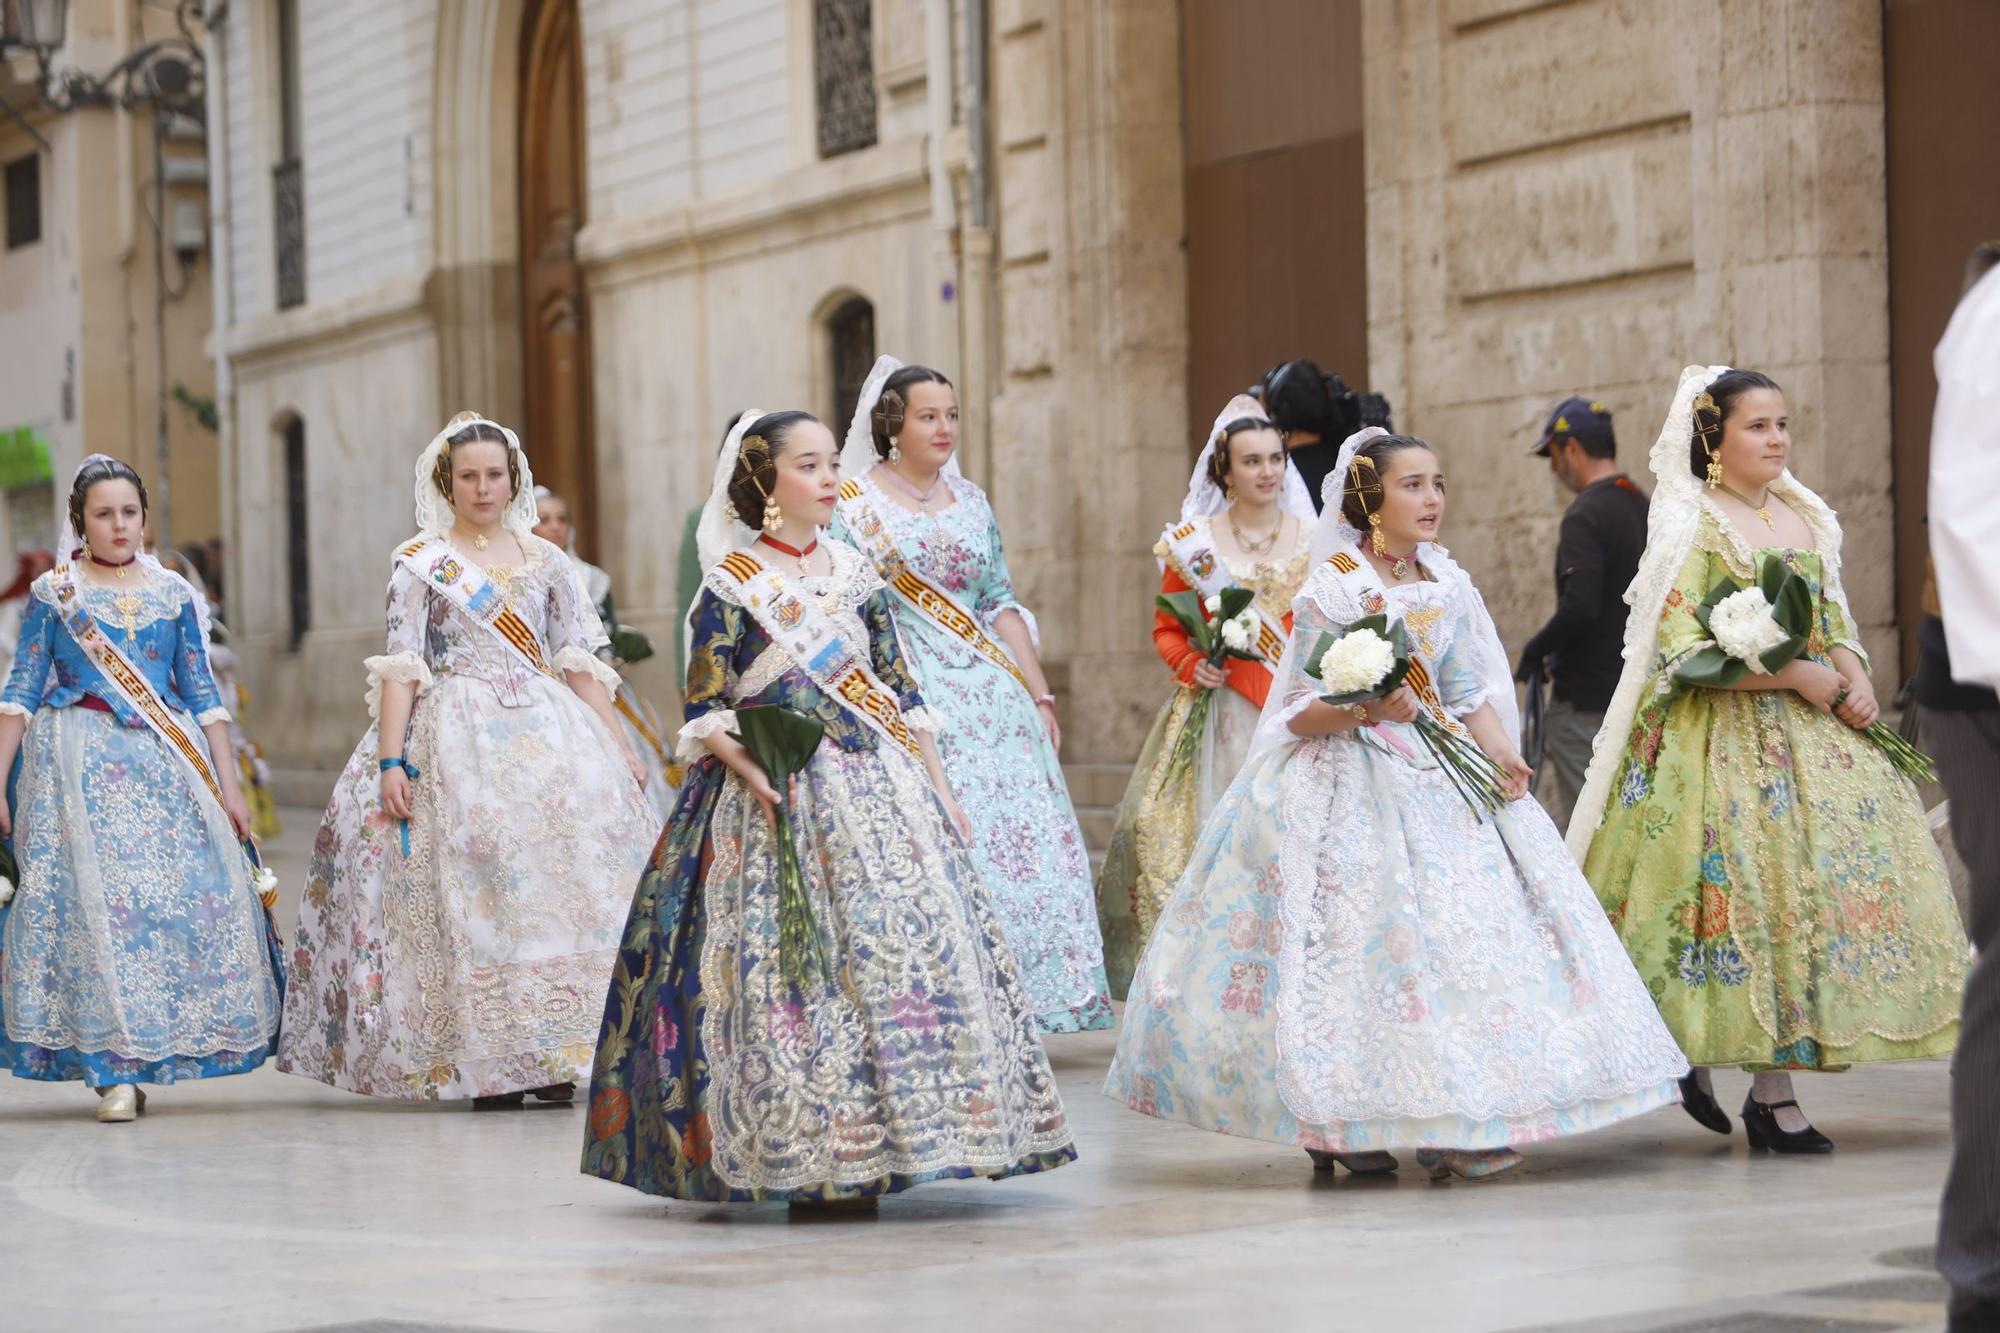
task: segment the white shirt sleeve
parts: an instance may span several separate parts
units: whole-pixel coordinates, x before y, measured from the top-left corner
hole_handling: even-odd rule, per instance
[[[1992,270],[1962,298],[1933,357],[1938,386],[1932,433],[1929,490],[1929,537],[1954,678],[1964,683],[2000,687],[2000,270]]]

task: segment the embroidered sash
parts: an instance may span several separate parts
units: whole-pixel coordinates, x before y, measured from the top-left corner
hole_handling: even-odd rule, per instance
[[[744,550],[723,558],[713,574],[736,587],[742,605],[777,646],[785,651],[831,697],[842,704],[879,735],[917,755],[918,744],[903,717],[897,696],[873,674],[864,644],[859,651],[844,640],[828,616],[809,599],[788,587],[783,576]]]
[[[850,480],[841,485],[840,498],[849,527],[883,579],[903,600],[934,624],[1007,671],[1024,690],[1030,690],[1024,675],[1008,651],[983,630],[976,617],[949,593],[911,567],[901,553],[887,524],[872,506],[860,481]]]
[[[1205,603],[1234,583],[1227,565],[1215,548],[1208,523],[1189,520],[1170,525],[1162,535],[1172,566]],[[1252,601],[1258,627],[1254,651],[1267,667],[1276,664],[1282,654],[1289,633],[1281,621],[1275,620],[1257,603]]]
[[[1335,572],[1337,587],[1362,616],[1389,613],[1391,621],[1401,618],[1409,631],[1410,668],[1405,681],[1434,720],[1454,734],[1469,735],[1462,723],[1448,712],[1437,690],[1435,665],[1430,659],[1433,651],[1427,647],[1428,634],[1409,613],[1398,616],[1390,612],[1384,585],[1374,567],[1350,550],[1338,550],[1325,563]]]
[[[399,549],[396,559],[415,576],[475,622],[491,630],[511,652],[529,667],[553,679],[558,676],[545,659],[540,642],[531,627],[510,607],[498,586],[474,563],[465,559],[442,540],[424,535]]]
[[[85,607],[76,570],[65,563],[53,572],[56,614],[73,640],[120,697],[138,713],[195,780],[195,786],[212,797],[217,812],[228,822],[220,786],[214,771],[201,748],[145,676],[128,659]]]

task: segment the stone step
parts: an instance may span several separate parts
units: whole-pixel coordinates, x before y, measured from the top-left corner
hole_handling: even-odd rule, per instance
[[[1086,807],[1115,807],[1122,801],[1132,773],[1132,764],[1082,763],[1064,764],[1064,775],[1073,804],[1080,810]]]

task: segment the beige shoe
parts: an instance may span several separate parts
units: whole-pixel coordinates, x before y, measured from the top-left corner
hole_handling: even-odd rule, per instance
[[[100,1103],[96,1111],[96,1118],[103,1123],[123,1123],[135,1120],[144,1107],[145,1094],[133,1085],[121,1084],[99,1090]]]

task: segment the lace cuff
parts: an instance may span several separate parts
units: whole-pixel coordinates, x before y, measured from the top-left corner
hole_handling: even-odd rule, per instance
[[[32,716],[33,710],[20,704],[9,701],[0,700],[0,715],[16,716],[26,719]]]
[[[1447,711],[1453,718],[1461,721],[1487,703],[1491,697],[1489,691],[1480,690],[1461,703],[1447,706]]]
[[[1865,647],[1857,640],[1844,637],[1832,640],[1829,644],[1829,650],[1834,647],[1844,647],[1855,653],[1864,668],[1872,672],[1872,663]]]
[[[556,655],[554,662],[556,670],[563,673],[576,672],[585,673],[598,681],[609,692],[615,692],[620,682],[620,676],[615,668],[575,644],[566,644]]]
[[[906,725],[913,731],[927,732],[933,735],[942,735],[949,729],[947,720],[936,710],[926,705],[904,711],[903,716]]]
[[[369,657],[363,661],[368,677],[366,700],[368,713],[372,721],[378,719],[383,681],[393,681],[414,684],[419,695],[428,689],[434,680],[428,664],[418,655],[410,652],[390,655]]]
[[[1259,744],[1293,742],[1303,739],[1290,730],[1290,722],[1318,699],[1318,694],[1311,692],[1302,692],[1289,700],[1265,722],[1258,738]]]
[[[991,613],[983,617],[985,630],[998,638],[996,625],[1000,616],[1010,610],[1018,613],[1027,629],[1031,644],[1039,654],[1040,648],[1040,638],[1038,621],[1033,612],[1019,603],[1010,601],[994,608]]]
[[[200,712],[196,715],[195,720],[198,727],[204,728],[213,723],[218,722],[229,723],[232,719],[232,715],[226,707],[218,706]]]
[[[709,737],[735,730],[736,714],[734,710],[722,709],[710,712],[687,722],[678,733],[675,754],[676,760],[689,765],[710,752],[703,742]]]

